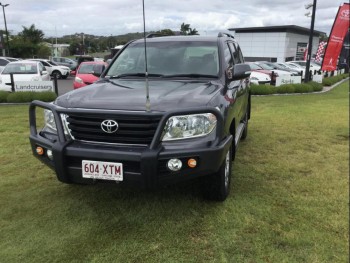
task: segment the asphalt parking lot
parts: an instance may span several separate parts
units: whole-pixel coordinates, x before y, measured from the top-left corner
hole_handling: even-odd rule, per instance
[[[73,90],[73,84],[74,76],[70,76],[66,79],[59,79],[58,82],[58,95],[62,95],[72,90]]]

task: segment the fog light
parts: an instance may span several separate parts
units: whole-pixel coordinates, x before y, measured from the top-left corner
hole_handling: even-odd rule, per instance
[[[44,153],[44,149],[42,147],[38,146],[36,148],[36,153],[39,155],[43,155]]]
[[[53,157],[52,150],[47,150],[47,155],[50,160],[53,160]]]
[[[187,163],[190,168],[195,168],[197,166],[197,162],[196,159],[190,158],[192,159],[189,159]]]
[[[177,159],[170,159],[167,164],[168,169],[172,171],[178,171],[182,168],[182,164],[181,160]]]

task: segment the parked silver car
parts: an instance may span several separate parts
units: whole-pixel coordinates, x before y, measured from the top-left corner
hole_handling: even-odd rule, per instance
[[[52,61],[59,65],[67,66],[68,67],[72,70],[75,70],[77,66],[77,62],[74,60],[69,58],[63,57],[52,57],[51,60]]]

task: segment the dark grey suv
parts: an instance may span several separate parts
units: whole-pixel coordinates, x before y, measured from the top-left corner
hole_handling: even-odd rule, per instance
[[[250,67],[245,64],[239,46],[232,36],[220,33],[217,37],[185,36],[146,38],[146,47],[143,39],[129,42],[116,56],[97,82],[89,86],[68,93],[59,97],[51,104],[35,101],[30,106],[31,145],[34,155],[56,171],[58,180],[65,183],[93,184],[100,182],[113,182],[122,185],[132,184],[141,187],[152,188],[197,178],[202,180],[202,186],[205,196],[215,200],[225,200],[230,190],[232,164],[239,141],[247,136],[251,105],[249,83]],[[45,127],[37,132],[35,110],[37,106],[45,109]]]

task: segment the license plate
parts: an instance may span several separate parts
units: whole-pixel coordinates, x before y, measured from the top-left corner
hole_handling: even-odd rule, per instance
[[[123,164],[121,163],[107,162],[96,161],[84,160],[82,162],[82,174],[83,178],[90,178],[95,179],[108,180],[123,181]]]

